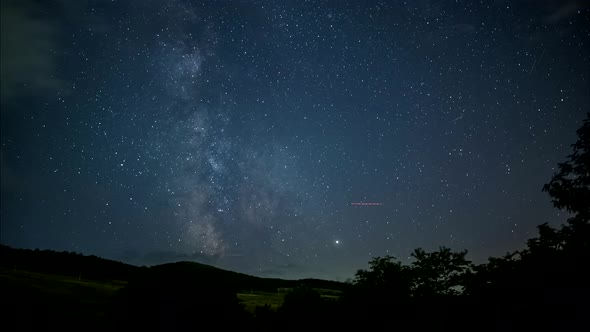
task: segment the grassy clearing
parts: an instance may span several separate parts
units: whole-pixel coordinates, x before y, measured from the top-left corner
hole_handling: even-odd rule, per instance
[[[20,326],[24,329],[33,328],[42,322],[46,322],[52,326],[69,326],[85,322],[98,327],[103,321],[112,299],[117,291],[126,285],[122,281],[97,281],[80,279],[70,276],[55,275],[2,269],[0,273],[0,305],[8,310],[6,317],[7,321]]]
[[[19,287],[33,288],[43,292],[58,293],[69,293],[74,290],[79,290],[82,288],[88,288],[93,289],[100,293],[105,293],[105,295],[111,295],[118,290],[125,286],[127,282],[121,281],[105,281],[85,280],[81,275],[79,279],[71,276],[56,275],[14,270],[5,270],[0,270],[0,280],[4,284],[8,284]]]
[[[7,269],[0,269],[0,305],[11,304],[15,312],[26,312],[32,303],[40,313],[48,310],[57,319],[74,315],[81,319],[92,321],[100,321],[105,315],[116,292],[127,285],[126,281],[106,281],[86,280],[81,276],[71,276],[47,274]],[[244,304],[246,310],[253,313],[258,306],[269,306],[271,310],[276,310],[283,304],[286,292],[243,291],[237,294],[238,299]],[[317,288],[316,290],[325,300],[336,300],[342,295],[340,291]]]
[[[257,292],[250,292],[248,293],[238,293],[237,296],[240,301],[245,305],[245,309],[253,313],[257,306],[262,306],[269,305],[271,309],[275,310],[282,305],[284,299],[285,293],[279,293]]]
[[[277,310],[283,303],[286,292],[277,293],[263,292],[255,292],[248,292],[238,293],[237,296],[241,303],[245,305],[245,309],[250,312],[254,312],[255,308],[258,306],[263,306],[268,305],[273,310]],[[325,289],[315,289],[321,296],[321,297],[327,300],[338,300],[342,294],[341,291]]]

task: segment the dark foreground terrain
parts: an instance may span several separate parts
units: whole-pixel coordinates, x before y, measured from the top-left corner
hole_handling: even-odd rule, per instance
[[[150,330],[190,327],[198,321],[201,327],[214,323],[217,327],[232,326],[265,328],[265,324],[258,326],[255,319],[270,318],[283,310],[285,301],[295,294],[308,292],[322,302],[336,302],[349,285],[338,282],[314,279],[288,280],[255,277],[193,262],[179,262],[147,268],[130,265],[93,256],[85,256],[74,253],[43,250],[26,250],[0,246],[1,261],[0,268],[0,302],[2,306],[2,326],[21,329],[40,328],[116,330],[144,328]],[[200,321],[199,317],[206,317],[206,322]]]
[[[444,247],[434,252],[414,251],[416,262],[409,266],[403,265],[392,257],[381,257],[371,260],[369,269],[358,271],[352,284],[310,279],[297,281],[259,278],[190,262],[171,263],[153,267],[137,267],[95,257],[63,252],[15,249],[4,246],[0,249],[2,260],[0,275],[1,328],[24,330],[36,329],[83,330],[202,330],[211,328],[268,331],[282,330],[371,329],[383,326],[388,330],[413,330],[440,329],[497,331],[518,330],[575,330],[586,325],[587,301],[590,295],[586,264],[581,264],[590,256],[578,257],[564,252],[571,240],[557,241],[567,245],[560,249],[552,240],[542,237],[530,241],[528,250],[499,258],[491,258],[489,263],[476,266],[465,260],[465,252],[454,252]],[[540,226],[541,234],[548,232],[558,238],[568,233]]]

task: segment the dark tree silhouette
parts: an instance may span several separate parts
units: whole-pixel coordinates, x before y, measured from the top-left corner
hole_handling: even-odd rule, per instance
[[[582,125],[577,131],[578,139],[576,143],[572,144],[573,152],[565,163],[559,163],[559,172],[554,174],[550,182],[544,185],[543,190],[550,194],[554,206],[560,209],[564,209],[574,215],[562,226],[558,231],[545,224],[539,226],[539,237],[528,241],[528,250],[522,252],[524,256],[533,257],[539,260],[544,260],[546,265],[548,260],[553,260],[556,267],[576,275],[589,276],[585,263],[590,259],[590,112]]]
[[[582,126],[577,132],[579,141],[572,145],[573,151],[566,162],[558,164],[559,170],[543,188],[551,196],[554,207],[568,211],[572,215],[565,224],[556,229],[545,223],[538,226],[538,236],[527,241],[526,249],[510,253],[500,258],[490,258],[488,263],[475,267],[476,272],[467,285],[465,294],[469,295],[474,303],[473,307],[483,308],[489,314],[497,317],[494,330],[510,324],[517,329],[538,330],[574,330],[585,322],[586,311],[579,303],[584,303],[590,294],[588,261],[590,257],[590,113]]]
[[[279,325],[274,326],[272,330],[291,331],[323,331],[331,328],[335,325],[331,315],[332,307],[332,303],[323,299],[318,291],[308,287],[304,286],[295,288],[285,295],[284,301],[277,313],[280,320]]]
[[[590,112],[584,122],[582,127],[577,130],[578,141],[572,145],[573,149],[573,153],[567,157],[567,161],[563,163],[559,163],[559,172],[554,174],[550,182],[544,185],[543,190],[549,193],[552,198],[553,205],[560,209],[564,209],[574,214],[572,223],[587,223],[590,219]]]
[[[471,262],[465,258],[467,251],[453,252],[450,248],[440,247],[438,251],[431,252],[429,253],[420,248],[416,249],[412,254],[415,259],[411,266],[414,283],[412,288],[414,295],[419,296],[459,295],[465,285],[464,281],[465,275],[471,271]]]
[[[285,295],[284,301],[280,309],[281,312],[284,312],[300,314],[305,313],[309,314],[313,313],[321,306],[323,301],[319,293],[315,290],[308,287],[298,287],[295,288]]]
[[[202,273],[194,273],[187,268],[191,263],[176,263],[151,267],[136,279],[130,281],[126,287],[120,291],[115,298],[111,307],[112,311],[109,318],[112,322],[112,329],[125,331],[134,330],[164,331],[177,330],[201,330],[215,321],[215,327],[221,330],[235,329],[239,327],[246,328],[250,327],[250,318],[236,296],[236,291],[232,285],[212,274]]]
[[[394,256],[387,256],[383,257],[376,257],[369,261],[369,270],[357,270],[353,283],[357,286],[362,288],[366,291],[378,290],[379,293],[387,296],[406,297],[410,295],[411,280],[409,268],[403,265]]]

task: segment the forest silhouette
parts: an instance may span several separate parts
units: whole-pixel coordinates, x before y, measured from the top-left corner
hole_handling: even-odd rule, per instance
[[[556,228],[546,224],[538,225],[538,236],[527,241],[525,249],[508,253],[501,257],[492,257],[484,264],[474,264],[467,259],[467,251],[455,251],[444,246],[430,252],[419,248],[413,251],[411,263],[405,265],[393,256],[373,257],[367,269],[358,270],[352,281],[345,283],[312,279],[298,280],[265,279],[219,269],[205,265],[186,262],[166,264],[152,267],[138,267],[93,256],[50,251],[16,249],[1,246],[1,296],[3,325],[23,329],[34,328],[76,330],[177,330],[232,329],[265,331],[286,330],[290,331],[349,330],[393,330],[546,331],[578,330],[587,324],[590,273],[588,266],[590,257],[590,112],[577,133],[578,139],[566,161],[558,165],[558,171],[541,189],[549,194],[555,207],[566,211],[569,217],[564,224]],[[236,293],[258,291],[275,292],[281,289],[289,290],[278,308],[267,305],[256,306],[253,311],[246,310]],[[68,276],[81,282],[67,290],[53,288],[50,278],[38,277],[43,274]],[[90,292],[90,283],[84,281],[109,282],[102,292]],[[337,296],[323,296],[318,289],[333,290]]]

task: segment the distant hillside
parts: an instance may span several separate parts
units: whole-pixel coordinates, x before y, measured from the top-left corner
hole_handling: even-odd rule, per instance
[[[273,278],[263,278],[217,268],[209,265],[192,262],[180,262],[170,263],[149,267],[140,267],[94,256],[87,256],[72,252],[59,252],[48,250],[41,250],[17,249],[6,246],[0,244],[0,266],[6,269],[21,270],[70,276],[90,280],[114,280],[131,281],[135,279],[165,279],[171,281],[177,280],[189,281],[193,280],[198,283],[213,281],[217,284],[222,284],[236,291],[259,291],[274,292],[281,288],[293,288],[301,286],[341,291],[349,285],[341,282],[315,279],[288,280]]]
[[[142,268],[116,261],[101,258],[94,255],[88,256],[73,252],[60,252],[49,250],[41,250],[37,249],[33,250],[12,248],[4,245],[0,245],[0,266],[7,269],[32,271],[33,272],[49,273],[95,280],[128,280],[140,272]]]

